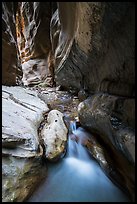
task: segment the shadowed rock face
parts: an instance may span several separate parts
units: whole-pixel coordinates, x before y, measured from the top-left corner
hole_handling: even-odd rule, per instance
[[[13,2],[2,2],[2,84],[7,85],[14,85],[16,84],[17,68],[17,56],[16,41],[15,22],[15,4],[14,6]]]
[[[92,92],[96,92],[100,91],[123,96],[133,96],[134,92],[134,85],[135,81],[134,76],[134,68],[135,26],[135,20],[134,16],[135,12],[134,3],[126,2],[87,2],[73,3],[73,6],[68,7],[68,2],[58,3],[59,22],[62,23],[57,46],[55,50],[56,66],[56,82],[69,89],[71,87],[78,89],[85,88]],[[74,23],[69,23],[69,20]],[[70,43],[67,45],[68,40]]]
[[[107,156],[106,160],[108,161],[109,165],[116,169],[117,175],[109,173],[111,178],[112,178],[127,190],[131,197],[132,201],[134,200],[134,180],[135,174],[134,170],[135,158],[135,135],[134,128],[130,128],[128,121],[124,121],[123,116],[124,111],[120,107],[120,103],[122,108],[124,105],[122,104],[126,104],[126,99],[111,95],[107,94],[103,94],[95,94],[79,104],[78,111],[80,123],[87,129],[93,133],[97,134],[96,139],[99,140],[102,145],[107,153],[106,156]],[[89,148],[93,145],[89,143]],[[131,104],[132,104],[132,99],[130,100]],[[130,117],[131,115],[130,111],[129,113]],[[128,104],[127,108],[128,110]],[[131,111],[132,113],[132,108]]]
[[[122,104],[126,103],[126,99],[124,98],[106,94],[103,94],[99,93],[101,94],[96,94],[91,97],[90,97],[83,102],[79,104],[78,111],[79,117],[81,124],[90,130],[100,135],[101,138],[107,143],[111,143],[118,150],[119,150],[127,157],[130,162],[134,163],[135,161],[135,135],[134,128],[133,128],[129,125],[128,121],[124,121],[124,117],[123,110],[121,110],[120,106],[120,104],[122,108],[124,106]],[[132,111],[128,113],[131,116]],[[132,104],[132,99],[131,102]],[[121,105],[120,103],[121,100]],[[127,108],[128,110],[128,105]],[[134,113],[133,116],[134,118]]]
[[[56,47],[54,50],[56,66],[55,72],[56,76],[56,83],[67,89],[75,89],[76,91],[83,90],[95,95],[81,103],[78,110],[80,123],[92,132],[97,133],[102,142],[110,148],[107,150],[117,157],[118,164],[114,159],[113,161],[120,170],[124,174],[125,184],[129,190],[133,201],[134,199],[134,177],[133,179],[133,183],[125,179],[130,173],[130,171],[124,172],[123,166],[127,166],[121,161],[125,160],[128,164],[127,158],[134,166],[135,158],[135,137],[134,126],[135,116],[134,111],[135,66],[134,62],[135,36],[135,8],[134,3],[130,2],[74,2],[72,7],[68,6],[68,2],[62,3],[58,3],[58,13],[54,16],[54,21],[58,23],[54,32],[58,31],[58,40],[55,34]],[[77,95],[81,98],[80,91]],[[71,16],[71,24],[68,16]],[[52,42],[54,42],[54,38],[53,36]],[[69,41],[69,45],[65,44]],[[61,39],[62,33],[64,34]]]
[[[132,201],[134,198],[134,178],[133,176],[134,172],[134,168],[129,164],[125,158],[116,151],[114,151],[114,148],[110,148],[111,146],[112,145],[106,146],[100,145],[100,143],[98,139],[99,135],[90,134],[82,128],[78,128],[79,131],[80,129],[80,133],[75,133],[71,135],[70,136],[71,139],[74,140],[79,143],[79,142],[88,149],[89,153],[90,154],[94,157],[104,171],[107,176],[116,184],[125,191],[126,195],[130,197],[131,197]],[[81,132],[82,134],[82,139],[81,136]],[[109,151],[109,155],[108,153]]]

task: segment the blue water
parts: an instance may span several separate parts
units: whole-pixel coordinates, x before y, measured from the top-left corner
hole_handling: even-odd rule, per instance
[[[36,190],[32,196],[27,202],[130,202],[124,193],[111,182],[101,169],[99,165],[93,160],[89,156],[85,148],[79,143],[78,144],[74,141],[69,138],[68,143],[68,151],[66,157],[59,162],[55,163],[48,163],[48,176],[40,187]],[[75,134],[79,135],[84,133],[80,129],[76,130],[74,125]]]

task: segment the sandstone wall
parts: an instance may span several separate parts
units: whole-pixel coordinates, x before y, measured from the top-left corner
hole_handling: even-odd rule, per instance
[[[16,45],[16,41],[15,22],[15,5],[12,3],[14,2],[2,2],[2,84],[7,85],[15,85],[16,83],[16,78],[18,70],[17,65],[17,56]]]
[[[76,2],[70,8],[67,1],[63,3],[59,3],[58,9],[59,15],[59,20],[61,23],[61,29],[57,46],[55,50],[56,64],[56,79],[57,83],[62,85],[67,88],[71,87],[77,89],[85,88],[92,92],[96,92],[100,91],[123,96],[133,96],[134,94],[135,75],[134,58],[135,36],[135,19],[134,17],[135,13],[134,2]],[[68,40],[70,42],[68,46],[65,45]],[[61,38],[63,31],[65,38]],[[67,25],[65,31],[63,25]],[[58,60],[58,55],[60,56],[60,60]],[[64,48],[60,50],[60,46]],[[61,7],[65,8],[62,11]],[[72,23],[69,23],[69,18]],[[71,35],[69,34],[71,30]]]
[[[49,74],[48,66],[48,62],[47,61],[49,52],[51,48],[50,39],[50,25],[51,11],[51,7],[50,2],[20,2],[18,5],[18,9],[16,15],[16,21],[17,43],[22,66],[23,73],[23,77],[22,80],[24,84],[25,85],[36,84],[45,80]]]

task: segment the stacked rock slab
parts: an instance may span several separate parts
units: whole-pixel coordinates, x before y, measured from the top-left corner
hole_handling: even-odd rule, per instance
[[[40,124],[43,119],[43,114],[49,110],[46,104],[38,98],[35,92],[25,89],[21,87],[11,87],[3,86],[2,89],[2,198],[3,202],[21,202],[25,200],[32,192],[42,178],[46,177],[46,168],[44,165],[42,168],[41,158],[43,154],[43,150],[39,143],[38,132],[38,128]]]

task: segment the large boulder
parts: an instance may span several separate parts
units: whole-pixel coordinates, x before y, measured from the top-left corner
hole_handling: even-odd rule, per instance
[[[124,155],[131,163],[135,163],[135,141],[134,122],[131,127],[130,125],[129,127],[128,116],[126,121],[125,116],[123,108],[126,103],[126,99],[124,98],[106,94],[99,93],[92,96],[87,99],[79,104],[78,111],[80,123],[85,127],[98,134],[99,134],[106,143],[108,142],[112,144],[116,149],[121,151]],[[131,108],[130,112],[128,112],[127,117],[129,114],[129,118],[135,118],[134,113]],[[131,104],[133,102],[131,98]],[[133,116],[131,116],[131,113],[133,113]],[[127,107],[129,110],[128,105]]]
[[[47,118],[47,122],[43,128],[41,132],[41,138],[43,139],[43,143],[45,147],[45,155],[48,160],[54,161],[60,158],[65,153],[66,149],[67,136],[68,130],[63,120],[63,115],[60,111],[56,110],[51,110],[53,111],[50,111]]]
[[[49,110],[46,104],[38,98],[36,92],[25,89],[21,87],[9,87],[3,86],[2,89],[2,190],[2,198],[3,202],[21,202],[25,200],[32,192],[39,183],[46,175],[46,167],[42,165],[41,159],[43,154],[43,150],[41,146],[39,141],[38,130],[40,124],[44,119],[44,114]]]

